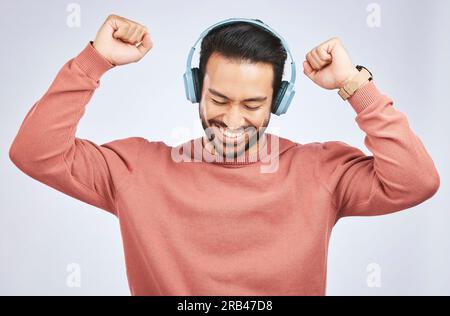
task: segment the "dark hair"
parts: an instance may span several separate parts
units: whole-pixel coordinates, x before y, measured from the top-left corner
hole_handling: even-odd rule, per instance
[[[273,101],[280,87],[287,55],[286,51],[279,38],[271,33],[271,32],[260,27],[246,22],[236,22],[231,24],[222,25],[209,31],[202,41],[201,46],[199,66],[200,74],[199,72],[200,93],[202,87],[204,75],[205,75],[207,62],[210,56],[215,52],[219,53],[225,57],[233,60],[255,62],[263,62],[272,64],[274,73],[273,88]]]

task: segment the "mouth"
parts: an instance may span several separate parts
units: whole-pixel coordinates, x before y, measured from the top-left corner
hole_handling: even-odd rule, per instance
[[[240,128],[237,130],[231,130],[222,126],[218,124],[214,123],[212,126],[214,130],[214,133],[217,137],[220,142],[228,145],[232,145],[236,146],[239,145],[245,141],[245,137],[246,133],[244,128]]]

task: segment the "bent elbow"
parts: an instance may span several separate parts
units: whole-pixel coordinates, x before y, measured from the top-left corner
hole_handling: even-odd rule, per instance
[[[9,149],[9,158],[13,163],[16,167],[26,174],[31,175],[32,170],[31,166],[29,154],[27,153],[25,148],[22,147],[24,146],[20,146],[14,141],[11,145]]]
[[[10,146],[9,151],[9,158],[16,166],[19,164],[21,153],[17,150],[16,145],[14,141]]]
[[[432,177],[430,178],[432,179],[430,182],[429,187],[429,191],[431,194],[431,196],[430,197],[434,195],[439,189],[440,185],[440,177],[438,172],[436,171],[435,175]]]
[[[440,185],[440,178],[439,174],[435,168],[434,172],[424,179],[423,178],[422,191],[424,196],[423,197],[424,199],[428,199],[435,195],[439,189]]]

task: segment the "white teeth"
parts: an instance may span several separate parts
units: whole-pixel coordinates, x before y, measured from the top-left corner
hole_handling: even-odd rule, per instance
[[[233,138],[237,138],[241,137],[244,133],[244,131],[242,131],[238,133],[232,132],[228,130],[224,129],[221,127],[219,127],[220,130],[222,134],[223,134],[228,137]]]

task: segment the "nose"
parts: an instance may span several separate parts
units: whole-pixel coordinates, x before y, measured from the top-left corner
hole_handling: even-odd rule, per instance
[[[244,126],[245,122],[245,119],[241,112],[240,106],[236,105],[232,105],[227,111],[224,116],[222,121],[226,124],[229,129],[238,129],[243,126]]]

